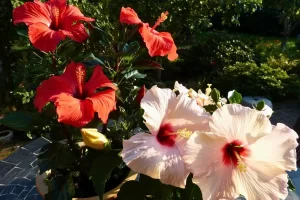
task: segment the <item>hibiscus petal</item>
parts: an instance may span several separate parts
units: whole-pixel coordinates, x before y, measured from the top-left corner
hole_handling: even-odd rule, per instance
[[[266,117],[260,112],[256,110],[248,108],[238,104],[228,104],[218,109],[213,113],[212,118],[210,122],[210,127],[212,132],[219,135],[227,138],[230,140],[239,140],[245,144],[251,144],[261,137],[266,134],[271,133],[272,129],[272,126],[268,118]]]
[[[86,92],[89,96],[90,95],[94,94],[96,89],[105,87],[109,87],[115,90],[119,89],[108,79],[108,78],[103,72],[102,68],[99,65],[95,66],[92,75],[89,80],[85,83],[84,88],[85,94]]]
[[[55,101],[58,95],[62,93],[66,93],[71,94],[75,91],[72,90],[74,90],[72,86],[64,77],[58,76],[53,76],[47,80],[43,81],[38,88],[37,88],[35,97],[34,102],[35,107],[41,112],[42,109],[48,101]]]
[[[144,113],[143,117],[145,121],[145,124],[149,130],[155,136],[158,132],[162,122],[166,114],[170,99],[175,99],[176,97],[175,93],[171,92],[173,91],[169,89],[163,89],[156,87],[158,86],[153,86],[151,89],[146,92],[142,100],[141,101],[141,108],[144,109]]]
[[[170,54],[169,59],[174,61],[177,57],[176,49],[177,49],[175,45],[172,37],[170,33],[166,32],[158,32],[152,29],[147,23],[143,23],[143,25],[139,30],[140,33],[143,38],[144,41],[148,50],[149,55],[153,57],[154,56],[165,56],[169,54]]]
[[[235,191],[234,185],[232,180],[233,166],[225,167],[222,162],[222,154],[221,149],[226,142],[226,139],[218,136],[212,133],[195,132],[188,140],[184,149],[183,159],[186,164],[188,169],[193,173],[193,182],[199,186],[202,192],[203,199],[209,200],[222,199],[231,199],[235,198],[239,196]]]
[[[65,28],[64,30],[60,30],[64,33],[64,35],[68,37],[74,41],[79,42],[84,42],[89,36],[83,24],[79,23],[76,23],[76,24]]]
[[[85,17],[81,12],[76,6],[68,5],[60,15],[60,22],[62,26],[62,29],[67,29],[75,22],[80,20],[82,21],[91,22],[95,20],[93,18]]]
[[[131,24],[129,25],[136,24],[141,24],[142,22],[139,18],[137,14],[132,8],[128,7],[126,8],[122,7],[120,15],[120,23]]]
[[[182,93],[183,94],[179,94],[176,98],[171,98],[168,105],[167,109],[167,113],[165,117],[165,120],[163,120],[163,124],[167,123],[171,124],[174,131],[177,131],[181,129],[185,129],[185,128],[192,132],[197,131],[208,131],[209,129],[208,123],[209,121],[209,113],[206,112],[204,108],[198,106],[196,100],[189,98],[186,94]]]
[[[176,81],[174,85],[174,90],[179,92],[181,95],[181,93],[188,94],[189,90],[184,86],[177,81]]]
[[[159,143],[154,136],[144,133],[138,133],[130,138],[129,140],[123,140],[123,149],[121,153],[123,160],[133,171],[144,174],[151,177],[155,179],[160,179],[161,183],[168,184],[178,187],[184,188],[189,171],[186,169],[178,150],[176,146],[169,148],[167,148]]]
[[[298,136],[296,132],[283,124],[278,123],[277,126],[274,126],[271,134],[269,134],[259,139],[253,144],[249,146],[251,153],[251,160],[255,160],[257,162],[268,162],[278,168],[282,169],[282,171],[288,170],[288,171],[297,169],[296,162],[296,152],[295,150],[298,145],[297,140]]]
[[[110,112],[116,109],[115,90],[110,89],[102,92],[99,92],[87,98],[88,99],[93,102],[93,110],[98,113],[98,117],[102,120],[103,123],[106,123]]]
[[[235,170],[232,176],[236,189],[238,193],[243,195],[246,199],[265,200],[285,199],[288,195],[287,184],[288,180],[287,175],[283,170],[281,174],[274,177],[273,174],[272,169],[267,168],[262,164],[254,162],[251,165],[248,161],[247,166],[247,172],[242,172]]]
[[[50,51],[54,51],[59,43],[60,41],[65,39],[65,37],[63,33],[59,31],[54,31],[49,28],[49,27],[42,23],[36,23],[29,26],[29,30],[28,32],[29,38],[33,45],[34,46],[42,51],[48,52]]]
[[[50,12],[48,6],[40,2],[35,3],[31,2],[27,2],[22,5],[18,7],[13,10],[13,20],[14,24],[20,23],[23,22],[28,26],[32,24],[38,23],[42,23],[47,26],[50,26],[51,21],[50,16]]]
[[[77,99],[70,95],[70,94],[63,93],[59,95],[58,96],[55,102],[56,110],[58,117],[58,121],[62,123],[70,125],[76,127],[81,127],[85,125],[91,121],[94,117],[94,113],[93,104],[90,100],[83,100]]]

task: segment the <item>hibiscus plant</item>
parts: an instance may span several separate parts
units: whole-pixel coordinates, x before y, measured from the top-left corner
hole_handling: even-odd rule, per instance
[[[286,171],[297,170],[295,150],[298,136],[294,131],[283,124],[271,125],[269,118],[271,114],[268,107],[262,101],[252,108],[241,106],[242,95],[235,91],[229,92],[227,99],[221,97],[220,92],[209,84],[205,92],[189,89],[177,82],[172,89],[158,87],[155,82],[145,75],[152,70],[162,70],[162,65],[148,57],[165,57],[172,62],[178,57],[176,45],[170,33],[158,31],[159,25],[167,19],[168,12],[163,12],[152,26],[142,21],[132,8],[121,8],[119,27],[110,31],[105,31],[94,24],[94,19],[84,16],[78,8],[67,4],[66,0],[49,0],[45,2],[35,0],[15,8],[13,12],[13,22],[20,30],[26,27],[27,33],[22,35],[29,39],[31,51],[25,55],[40,58],[34,60],[34,66],[38,66],[43,72],[38,75],[33,104],[36,110],[31,113],[18,111],[6,115],[0,123],[21,130],[30,130],[47,127],[47,137],[51,142],[42,148],[38,157],[40,174],[47,173],[46,183],[49,189],[44,199],[55,200],[65,200],[98,196],[103,200],[103,194],[120,184],[128,175],[130,170],[138,174],[137,178],[123,184],[116,198],[123,200],[166,199],[212,199],[235,199],[241,195],[250,200],[285,199],[288,194],[288,177]]]

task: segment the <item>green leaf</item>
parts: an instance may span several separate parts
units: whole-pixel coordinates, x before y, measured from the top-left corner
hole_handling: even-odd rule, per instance
[[[57,176],[53,178],[49,181],[49,192],[45,195],[45,199],[48,200],[68,200],[72,199],[75,193],[75,188],[73,180],[73,177],[70,175],[66,175],[68,176]]]
[[[256,110],[261,111],[265,106],[265,104],[264,100],[259,101],[256,105]]]
[[[137,41],[133,41],[135,42],[132,42],[129,44],[126,43],[123,48],[123,52],[127,54],[132,54],[137,53],[140,47],[138,42]]]
[[[92,167],[90,171],[90,175],[97,193],[98,193],[100,200],[103,200],[103,196],[105,187],[105,184],[107,180],[110,176],[111,171],[118,165],[122,162],[122,160],[120,156],[115,152],[104,152],[98,156],[94,161],[92,165]]]
[[[17,30],[17,34],[20,36],[28,38],[28,29],[26,28],[27,29],[23,29]]]
[[[124,73],[124,77],[127,79],[132,78],[141,79],[146,77],[147,76],[146,74],[142,74],[140,73],[136,70],[132,70],[128,72],[126,72]]]
[[[35,49],[31,46],[23,46],[13,45],[11,48],[11,50],[15,52],[16,51],[21,51],[31,50]]]
[[[166,185],[160,182],[160,180],[156,179],[152,179],[151,177],[141,174],[140,175],[139,181],[140,183],[144,189],[146,194],[149,194],[153,196],[155,198],[153,199],[166,200],[172,200],[173,196],[173,192],[176,188],[175,187],[170,185]]]
[[[117,196],[118,196],[117,200],[144,200],[145,193],[144,192],[142,187],[139,182],[135,181],[128,181],[128,182],[121,186],[120,191],[119,191]]]
[[[228,93],[228,99],[231,104],[235,103],[240,104],[242,101],[242,95],[236,91],[234,90]]]
[[[21,131],[29,131],[33,129],[34,117],[34,115],[30,113],[21,111],[14,111],[16,112],[12,112],[4,116],[4,118],[0,119],[0,124],[4,125],[13,129]]]
[[[219,89],[218,91],[215,87],[211,92],[211,96],[214,102],[217,103],[218,103],[220,98],[220,94]]]
[[[219,108],[214,104],[211,104],[207,105],[203,106],[203,107],[207,112],[212,113],[217,109]]]
[[[289,176],[288,178],[288,189],[291,191],[296,191],[296,189],[293,183],[290,178]]]
[[[188,177],[185,189],[183,189],[182,194],[182,199],[187,200],[202,200],[202,194],[200,189],[197,185],[192,182],[192,175],[191,173]]]
[[[132,67],[133,69],[137,70],[141,70],[158,69],[163,70],[162,66],[158,63],[150,60],[140,60],[136,62],[135,62]]]
[[[75,162],[76,158],[73,154],[68,145],[59,143],[48,143],[50,144],[46,144],[40,151],[40,153],[38,156],[38,163],[40,170],[40,174],[50,169],[62,169],[67,168],[72,164]]]
[[[93,55],[95,54],[91,53],[89,55],[85,57],[84,61],[80,61],[87,67],[91,67],[97,65],[105,65],[104,62],[95,56]]]

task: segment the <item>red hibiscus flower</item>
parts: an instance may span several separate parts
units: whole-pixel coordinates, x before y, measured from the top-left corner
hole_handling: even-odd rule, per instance
[[[117,88],[104,74],[100,66],[95,66],[94,70],[90,79],[85,83],[86,69],[83,64],[71,62],[66,68],[65,72],[59,76],[53,76],[41,83],[37,90],[34,102],[35,106],[40,112],[47,102],[51,101],[55,104],[58,117],[58,121],[76,127],[82,127],[91,121],[94,117],[94,113],[97,112],[99,117],[103,123],[106,123],[110,112],[116,108],[115,91]],[[107,87],[107,90],[102,90]],[[102,89],[100,92],[97,89]]]
[[[13,21],[15,25],[22,22],[28,26],[28,32],[29,38],[32,44],[37,48],[44,52],[54,51],[61,40],[63,40],[68,37],[77,42],[82,42],[88,38],[88,34],[83,24],[77,21],[85,21],[89,22],[95,20],[84,16],[77,7],[70,5],[66,5],[66,0],[50,0],[45,3],[43,3],[38,0],[34,0],[34,2],[27,2],[23,5],[18,7],[13,10]]]
[[[162,13],[153,27],[151,28],[148,23],[143,23],[139,18],[136,12],[131,8],[124,8],[124,7],[121,9],[120,20],[121,23],[125,23],[131,25],[140,25],[139,33],[141,34],[148,50],[149,55],[153,57],[154,56],[164,56],[168,55],[168,59],[171,61],[175,60],[178,56],[177,52],[177,48],[172,37],[170,33],[166,32],[159,32],[154,29],[159,26],[161,23],[167,19],[168,12]]]

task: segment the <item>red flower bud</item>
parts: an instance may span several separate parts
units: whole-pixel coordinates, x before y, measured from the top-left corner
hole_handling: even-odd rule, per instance
[[[146,88],[145,85],[143,85],[138,92],[138,93],[136,97],[136,101],[140,104],[140,103],[146,92]]]

